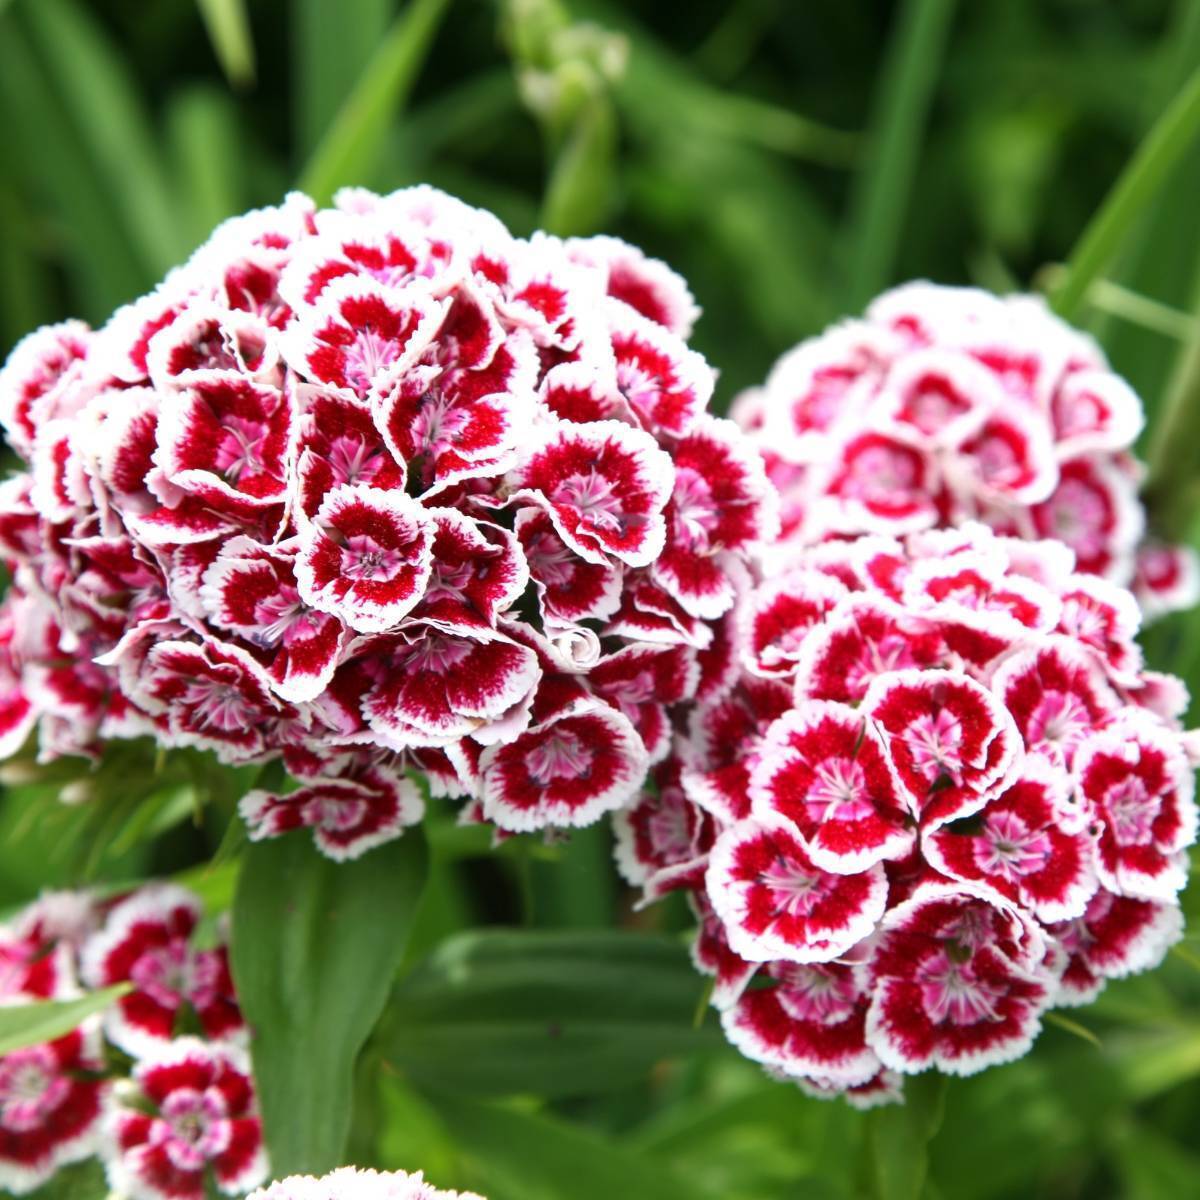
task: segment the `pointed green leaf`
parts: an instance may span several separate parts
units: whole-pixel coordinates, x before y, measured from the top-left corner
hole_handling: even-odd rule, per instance
[[[693,1011],[702,986],[681,944],[663,938],[611,931],[488,930],[465,933],[446,942],[396,988],[377,1041],[387,1062],[415,1081],[478,1096],[529,1093],[552,1096],[589,1094],[635,1082],[662,1060],[721,1045],[713,1031],[694,1028]]]
[[[244,86],[253,82],[255,77],[255,51],[244,0],[197,0],[213,48],[228,80],[236,86]]]
[[[103,1010],[116,999],[130,989],[131,984],[123,983],[69,1000],[50,1000],[24,1004],[0,1007],[0,1057],[20,1048],[56,1039],[76,1028],[88,1017]]]
[[[947,1077],[931,1071],[905,1080],[905,1097],[903,1105],[889,1105],[869,1113],[867,1129],[872,1182],[877,1200],[917,1200],[923,1193],[928,1172],[928,1145],[942,1123],[946,1099]]]
[[[338,187],[365,182],[386,138],[388,129],[406,100],[448,6],[450,0],[411,0],[393,25],[324,134],[301,175],[298,186],[321,203],[328,203]]]
[[[252,1057],[273,1174],[322,1173],[341,1164],[351,1121],[355,1061],[382,1009],[402,955],[426,875],[426,849],[420,830],[410,830],[401,838],[348,863],[335,863],[318,853],[307,830],[251,845],[245,853],[233,908],[231,963],[242,1009],[252,1029]]]
[[[669,1165],[584,1129],[558,1120],[457,1097],[428,1093],[430,1104],[455,1136],[464,1158],[475,1164],[480,1186],[488,1185],[490,1200],[611,1200],[614,1196],[676,1200],[716,1200],[715,1193],[677,1175]]]

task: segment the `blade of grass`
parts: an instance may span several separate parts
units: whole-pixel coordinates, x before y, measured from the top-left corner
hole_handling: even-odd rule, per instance
[[[122,219],[142,264],[154,279],[176,264],[185,252],[174,217],[175,206],[161,157],[134,83],[133,72],[92,16],[72,0],[38,0],[17,5],[27,27],[50,86],[54,89],[96,168],[102,185]]]
[[[167,130],[179,192],[186,202],[181,204],[191,245],[198,245],[217,224],[241,209],[242,183],[241,170],[244,154],[236,106],[226,93],[211,87],[195,87],[171,97],[166,112]]]
[[[1064,278],[1050,296],[1052,306],[1063,318],[1072,319],[1078,311],[1091,285],[1109,265],[1136,221],[1200,132],[1200,68],[1197,68],[1146,136],[1079,240],[1068,261]]]
[[[395,0],[292,0],[290,10],[292,28],[293,124],[296,146],[307,155],[317,146],[384,37],[396,6]]]
[[[245,87],[253,83],[256,75],[255,50],[244,0],[196,0],[215,53],[226,77],[234,87]]]
[[[844,300],[846,311],[857,311],[890,281],[922,142],[923,133],[938,77],[955,5],[954,0],[905,0],[889,42],[878,89],[874,98],[866,159],[853,188],[845,233],[847,264]]]
[[[142,266],[122,221],[55,93],[36,66],[29,40],[12,11],[0,18],[0,116],[7,134],[5,149],[22,180],[45,210],[49,235],[59,243],[48,247],[52,256],[62,262],[74,291],[71,302],[93,321],[103,320],[116,306],[128,300],[154,281],[149,272]]]
[[[427,55],[433,39],[449,5],[449,0],[412,0],[393,25],[351,93],[347,97],[300,176],[299,187],[321,203],[328,203],[339,186],[364,182],[387,135],[389,124],[402,106]]]

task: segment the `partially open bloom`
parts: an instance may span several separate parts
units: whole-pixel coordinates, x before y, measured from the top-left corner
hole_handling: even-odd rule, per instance
[[[230,764],[283,759],[299,790],[255,794],[242,807],[254,838],[308,826],[323,852],[349,859],[420,819],[422,800],[406,774],[438,764],[437,792],[467,798],[466,810],[510,831],[585,824],[627,803],[668,746],[669,710],[692,699],[717,628],[731,611],[752,550],[775,534],[775,493],[746,434],[706,413],[715,375],[686,341],[696,311],[684,283],[665,266],[612,239],[513,238],[492,216],[421,186],[382,197],[350,190],[326,211],[300,196],[225,223],[189,262],[94,333],[75,322],[34,332],[13,353],[0,378],[0,421],[27,469],[0,488],[0,551],[15,582],[0,616],[0,752],[15,752],[36,726],[41,758],[96,753],[107,739],[152,735],[163,745],[208,748]],[[513,799],[524,778],[545,789],[539,806]],[[569,705],[556,699],[562,675],[575,681]]]
[[[476,1194],[438,1189],[425,1181],[422,1172],[381,1172],[344,1167],[319,1178],[308,1176],[290,1176],[251,1193],[247,1200],[484,1200]]]
[[[1178,725],[1184,697],[1171,680],[1144,670],[1136,642],[1138,611],[1127,591],[1072,569],[1071,553],[1059,544],[1011,539],[971,522],[960,529],[775,546],[769,576],[746,594],[731,625],[737,672],[724,674],[676,734],[645,795],[618,819],[618,865],[649,901],[678,888],[689,893],[700,924],[693,954],[698,968],[714,977],[713,999],[728,1038],[746,1054],[818,1095],[844,1094],[860,1105],[897,1097],[899,1076],[930,1068],[963,1075],[1026,1053],[1049,1006],[1086,1002],[1111,978],[1154,966],[1183,929],[1178,901],[1197,828],[1191,740]]]
[[[735,408],[743,425],[754,432],[781,496],[785,531],[808,542],[866,533],[893,535],[976,520],[1014,537],[1059,539],[1074,552],[1077,570],[1133,587],[1147,615],[1192,605],[1200,596],[1200,570],[1191,550],[1144,540],[1144,515],[1136,494],[1141,472],[1130,451],[1144,421],[1138,397],[1108,365],[1097,344],[1057,319],[1034,296],[996,297],[980,290],[911,283],[877,297],[862,319],[847,321],[797,346],[778,361],[762,388],[744,395]]]
[[[239,1195],[260,1184],[266,1178],[267,1166],[248,1062],[242,1052],[229,1046],[211,1045],[192,1038],[180,1038],[136,1065],[132,1090],[124,1090],[111,1115],[113,1145],[107,1164],[110,1187],[133,1200],[203,1200],[209,1180],[222,1194]]]

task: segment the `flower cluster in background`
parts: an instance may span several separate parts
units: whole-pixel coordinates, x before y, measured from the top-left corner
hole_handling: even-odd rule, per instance
[[[74,998],[82,989],[124,984],[129,988],[100,1016],[93,1016],[60,1037],[0,1055],[0,1186],[13,1195],[41,1187],[63,1165],[91,1157],[103,1159],[113,1190],[134,1200],[204,1200],[210,1184],[229,1196],[241,1194],[266,1179],[266,1163],[242,1021],[233,991],[224,944],[205,924],[200,902],[182,887],[150,883],[125,896],[105,900],[88,893],[51,893],[33,903],[0,930],[0,1005]]]
[[[649,901],[679,887],[688,890],[700,921],[694,960],[714,980],[713,997],[728,1038],[747,1055],[820,1095],[846,1094],[862,1105],[897,1096],[902,1075],[931,1068],[964,1075],[1026,1053],[1049,1006],[1085,1004],[1112,978],[1154,966],[1183,930],[1178,900],[1196,831],[1193,765],[1197,744],[1178,724],[1187,699],[1180,681],[1145,670],[1135,641],[1140,615],[1131,593],[1096,575],[1081,573],[1062,542],[1012,540],[972,522],[959,529],[910,534],[904,542],[875,535],[809,547],[787,540],[774,549],[772,573],[737,605],[736,665],[689,720],[640,803],[617,817],[619,866]]]
[[[484,1200],[476,1194],[436,1189],[424,1180],[423,1173],[381,1172],[345,1167],[318,1178],[310,1176],[291,1176],[254,1192],[247,1200]]]
[[[734,407],[739,419],[756,437],[780,494],[785,535],[813,544],[828,538],[876,533],[894,535],[977,520],[1015,538],[1060,540],[1074,551],[1077,569],[1133,588],[1147,616],[1190,606],[1200,595],[1200,573],[1192,550],[1147,539],[1138,494],[1140,467],[1130,451],[1144,423],[1140,400],[1124,380],[1110,369],[1098,345],[1051,314],[1039,297],[997,297],[981,290],[911,283],[884,294],[872,303],[863,319],[844,322],[794,348],[777,362],[763,387],[744,394]]]
[[[74,322],[37,331],[15,349],[0,379],[0,422],[29,469],[0,485],[0,550],[15,574],[0,620],[0,753],[15,752],[36,725],[41,758],[94,753],[109,739],[151,735],[165,745],[210,748],[226,763],[282,760],[301,786],[290,794],[251,793],[241,808],[254,838],[309,826],[324,853],[351,858],[421,819],[422,794],[405,772],[420,772],[438,794],[466,797],[465,815],[510,831],[585,825],[628,801],[669,746],[669,708],[692,699],[750,550],[775,533],[775,498],[756,450],[734,424],[707,414],[714,372],[686,343],[696,309],[680,278],[615,239],[514,239],[494,217],[423,186],[381,197],[352,189],[322,212],[303,197],[226,222],[189,262],[95,333]]]

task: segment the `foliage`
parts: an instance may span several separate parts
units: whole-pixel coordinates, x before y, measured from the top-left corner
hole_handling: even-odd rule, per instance
[[[613,0],[211,0],[132,5],[113,0],[12,0],[0,6],[0,113],[10,138],[0,162],[0,343],[67,314],[98,321],[183,259],[217,221],[302,183],[323,198],[345,182],[387,189],[425,179],[498,212],[515,230],[614,231],[668,260],[690,281],[705,311],[696,343],[721,368],[720,403],[760,377],[777,354],[891,282],[916,275],[1007,290],[1049,284],[1140,391],[1151,419],[1154,518],[1173,532],[1198,536],[1194,436],[1200,381],[1200,225],[1194,215],[1200,156],[1179,127],[1195,118],[1200,8],[1190,0],[1015,0],[994,6],[918,0],[808,6],[773,0],[665,5]],[[1168,1198],[1196,1191],[1200,1168],[1193,1135],[1200,1117],[1200,949],[1187,940],[1159,974],[1112,985],[1077,1030],[1063,1021],[1022,1061],[928,1094],[904,1113],[862,1114],[768,1080],[700,1020],[705,999],[677,936],[690,917],[671,904],[637,915],[613,882],[605,836],[594,829],[552,848],[517,839],[492,854],[476,832],[430,818],[427,886],[416,904],[418,845],[409,837],[351,867],[332,868],[298,838],[245,850],[232,814],[239,786],[198,759],[159,763],[144,746],[102,766],[86,783],[118,801],[102,813],[58,804],[63,777],[8,778],[0,807],[0,903],[19,904],[45,885],[183,874],[216,911],[227,906],[237,879],[233,956],[247,1011],[256,1024],[268,1128],[289,1124],[287,1167],[321,1170],[336,1164],[345,1127],[358,1165],[414,1169],[501,1200],[605,1196],[755,1200],[865,1196]],[[1152,664],[1182,673],[1200,695],[1200,616],[1183,615],[1158,624],[1145,639]],[[301,996],[331,1044],[308,1049],[287,1036]],[[306,984],[334,950],[319,914],[356,931],[316,990]],[[1124,164],[1164,144],[1176,154],[1111,192]],[[412,934],[385,1018],[359,1053],[394,975],[407,922]],[[387,946],[373,944],[353,914],[387,913]],[[50,1185],[67,1196],[102,1194],[82,1170]],[[297,1083],[315,1048],[325,1067],[317,1094]],[[1171,127],[1146,135],[1176,95]],[[273,940],[255,929],[286,908]],[[1195,886],[1183,904],[1200,921]]]

